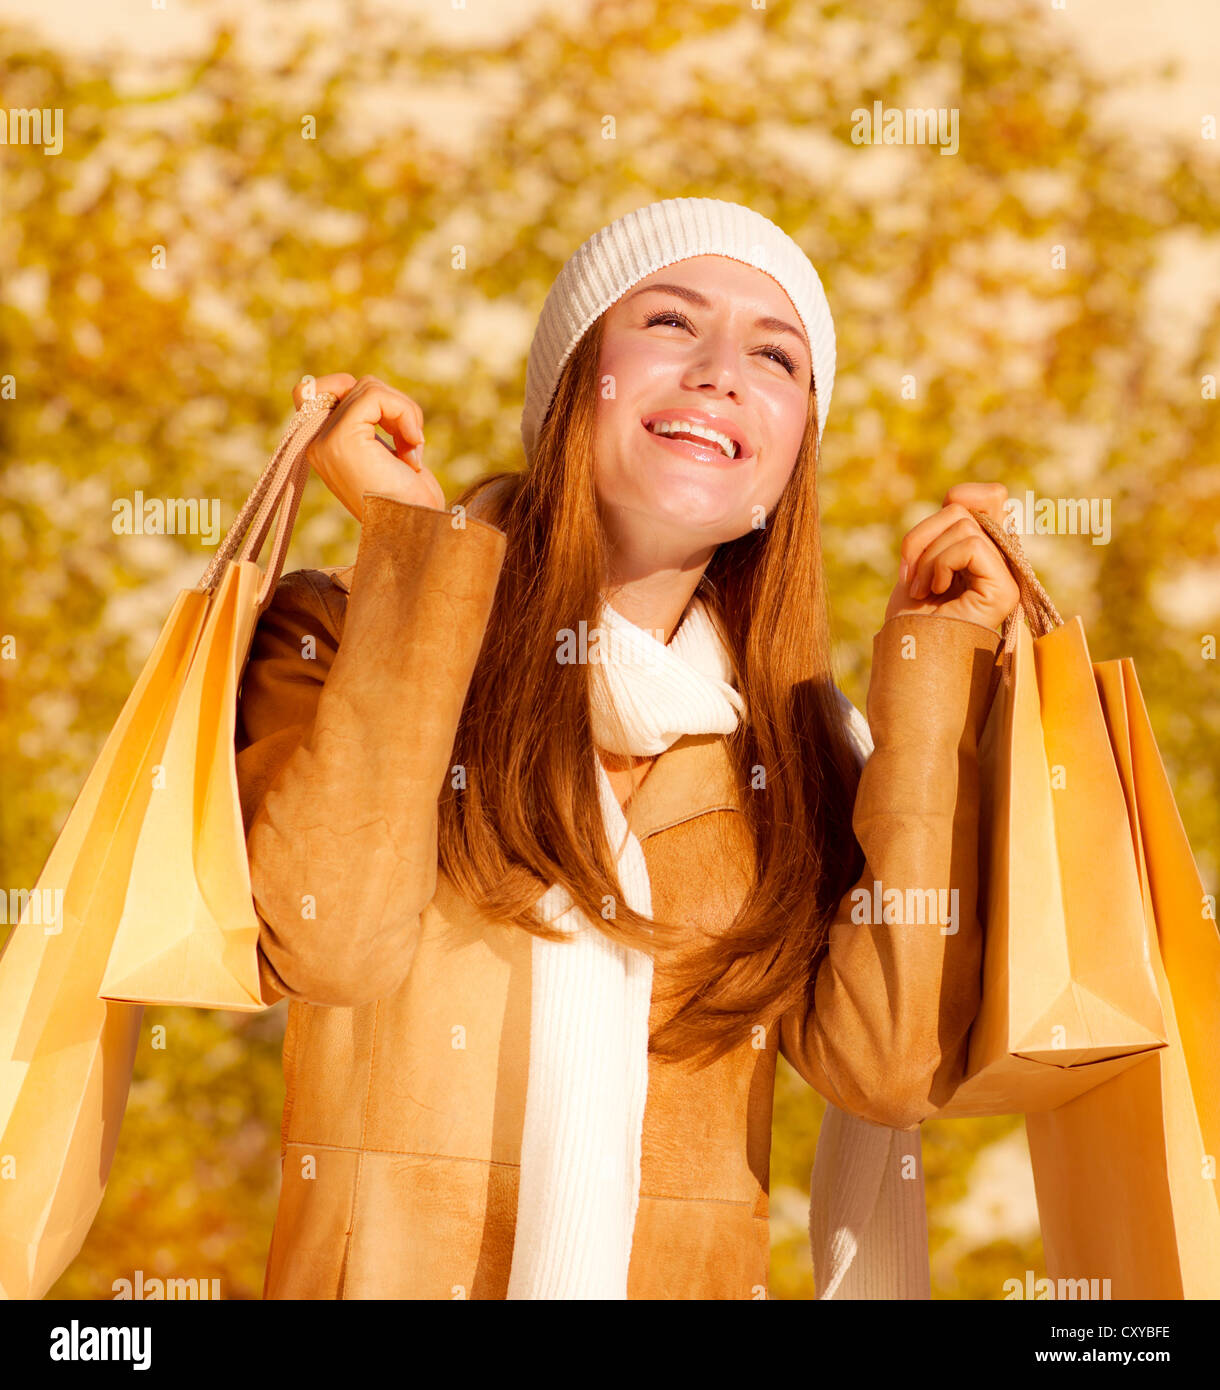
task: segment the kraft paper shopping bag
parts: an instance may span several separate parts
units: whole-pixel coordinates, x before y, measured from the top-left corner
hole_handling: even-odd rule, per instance
[[[276,1002],[261,998],[257,956],[259,922],[253,903],[234,761],[235,726],[238,688],[258,617],[257,597],[262,574],[255,565],[241,560],[228,566],[210,610],[162,757],[163,775],[154,794],[134,853],[125,905],[99,992],[107,998],[252,1011]]]
[[[1018,622],[1008,679],[999,684],[980,744],[980,915],[984,929],[983,999],[970,1036],[966,1078],[938,1115],[955,1116],[1018,1113],[1052,1109],[1117,1074],[1166,1044],[1165,1027],[1147,945],[1140,881],[1124,794],[1081,621],[1077,617],[1034,638],[1024,622]]]
[[[1051,1112],[1026,1117],[1048,1272],[1052,1278],[1096,1277],[1112,1298],[1220,1298],[1220,942],[1212,899],[1204,891],[1158,750],[1132,662],[1109,662],[1099,681],[1123,781],[1149,926],[1150,958],[1164,1008],[1169,1045],[1116,1078]]]
[[[277,1001],[262,997],[257,956],[259,922],[253,901],[235,763],[235,729],[238,692],[257,622],[271,599],[308,471],[305,450],[337,401],[330,393],[304,405],[286,431],[276,455],[227,534],[200,585],[214,592],[183,694],[175,711],[164,754],[162,783],[154,796],[133,855],[125,903],[99,992],[107,999],[257,1012]],[[272,554],[265,574],[256,565],[278,503],[279,517]],[[249,529],[240,547],[237,543],[249,518]]]
[[[271,600],[308,470],[304,452],[337,400],[328,393],[298,411],[197,588],[181,592],[49,855],[26,910],[0,953],[0,1236],[0,1297],[41,1298],[79,1251],[103,1198],[127,1097],[144,1001],[250,1008],[257,942],[250,930],[249,884],[235,774],[233,735],[237,686],[258,616]],[[103,998],[103,977],[121,935],[122,960],[150,997],[130,990],[124,1003]],[[278,526],[266,572],[256,563],[274,518]],[[53,923],[36,921],[34,907],[48,901],[62,903]],[[151,856],[159,850],[181,879],[159,874]]]
[[[32,922],[29,909],[12,931],[0,959],[0,1154],[8,1167],[0,1188],[0,1293],[9,1298],[40,1297],[76,1253],[100,1205],[125,1106],[142,1008],[98,999],[98,986],[124,901],[130,858],[146,811],[168,727],[206,613],[206,595],[180,594],[145,666],[68,817],[39,878],[34,894],[62,894],[58,923]]]

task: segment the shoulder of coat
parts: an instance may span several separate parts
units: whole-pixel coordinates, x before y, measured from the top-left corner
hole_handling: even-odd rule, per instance
[[[345,594],[349,594],[355,565],[351,564],[344,566],[326,567],[317,569],[313,572],[327,579],[335,587],[339,589]]]
[[[293,621],[300,623],[305,616],[321,618],[336,637],[342,629],[353,566],[343,567],[313,568],[290,571],[282,575],[277,585],[273,606],[287,617],[290,613],[295,614]]]

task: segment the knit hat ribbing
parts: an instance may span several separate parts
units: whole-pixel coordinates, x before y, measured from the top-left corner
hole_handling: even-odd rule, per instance
[[[527,459],[532,462],[538,435],[565,363],[589,326],[631,287],[665,265],[699,255],[720,254],[749,264],[772,276],[788,294],[810,342],[817,396],[819,440],[824,429],[835,376],[835,337],[831,313],[818,273],[800,246],[766,217],[741,205],[705,198],[677,198],[655,202],[622,216],[588,238],[565,263],[548,292],[529,350],[521,433]]]

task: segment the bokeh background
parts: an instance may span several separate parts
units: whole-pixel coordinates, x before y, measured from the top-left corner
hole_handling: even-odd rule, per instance
[[[1063,613],[1083,615],[1094,656],[1132,655],[1208,891],[1220,874],[1220,697],[1206,639],[1220,633],[1220,453],[1214,381],[1220,369],[1220,14],[1211,0],[1146,5],[1137,0],[888,0],[883,7],[818,0],[323,3],[0,0],[0,106],[63,108],[63,152],[0,144],[0,627],[16,654],[0,662],[0,884],[31,887],[179,589],[195,584],[213,552],[201,536],[115,535],[113,502],[145,496],[219,499],[226,527],[272,450],[303,372],[376,373],[414,396],[425,410],[429,461],[450,492],[487,469],[522,466],[519,424],[528,340],[547,288],[568,253],[612,217],[661,196],[714,196],[754,206],[791,232],[821,271],[836,321],[839,363],[820,482],[841,686],[860,707],[902,535],[960,479],[1002,480],[1014,495],[1110,498],[1111,537],[1028,536],[1025,549]],[[278,1189],[283,1004],[258,1016],[149,1008],[118,1155],[99,1220],[52,1296],[106,1299],[120,1276],[219,1277],[223,1298],[258,1299]],[[999,1299],[1005,1277],[1044,1272],[1023,1125],[1018,1116],[924,1126],[935,1298]],[[807,1186],[822,1102],[780,1061],[772,1171],[773,1297],[810,1298]],[[960,148],[852,143],[853,112],[873,105],[957,108]],[[287,568],[352,562],[358,527],[315,478],[305,497]]]

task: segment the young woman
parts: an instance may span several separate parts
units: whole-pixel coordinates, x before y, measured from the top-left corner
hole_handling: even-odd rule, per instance
[[[482,479],[451,508],[422,461],[423,415],[411,397],[372,377],[322,376],[313,385],[341,399],[309,451],[314,470],[363,525],[355,566],[286,574],[259,626],[241,694],[238,762],[267,1000],[287,995],[283,1184],[264,1292],[279,1298],[754,1298],[767,1294],[770,1109],[777,1052],[835,1106],[868,1126],[912,1130],[954,1090],[978,999],[976,747],[989,704],[1001,622],[1019,601],[1015,581],[969,509],[1001,515],[1004,487],[963,484],[901,540],[901,571],[874,646],[867,709],[873,747],[852,740],[862,721],[834,684],[816,488],[819,447],[834,377],[834,331],[818,275],[794,241],[757,212],[713,199],[655,202],[603,228],[572,256],[550,290],[530,351],[522,432],[528,468]],[[870,910],[889,890],[954,911],[904,920]]]

